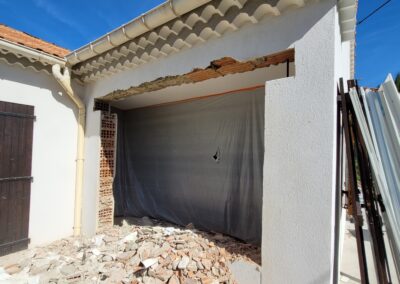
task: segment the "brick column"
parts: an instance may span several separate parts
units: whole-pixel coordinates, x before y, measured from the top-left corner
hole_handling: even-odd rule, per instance
[[[114,225],[114,206],[113,187],[113,183],[115,168],[115,156],[116,134],[117,116],[115,114],[104,111],[101,112],[101,130],[100,163],[100,181],[98,199],[98,216],[97,229],[99,230]]]

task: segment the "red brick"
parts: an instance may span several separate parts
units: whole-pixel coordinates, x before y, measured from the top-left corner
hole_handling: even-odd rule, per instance
[[[226,65],[222,67],[217,70],[218,72],[224,75],[230,74],[241,73],[251,71],[255,69],[255,67],[253,63],[249,62],[245,62],[241,63],[242,62],[237,62],[237,63]]]
[[[184,75],[187,78],[193,82],[198,82],[203,81],[214,78],[220,77],[221,75],[213,69],[200,69]]]

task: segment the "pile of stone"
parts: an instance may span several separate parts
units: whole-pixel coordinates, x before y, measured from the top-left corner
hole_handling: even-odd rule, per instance
[[[203,284],[236,283],[229,268],[230,263],[240,260],[260,263],[260,251],[257,247],[237,241],[229,237],[218,234],[202,232],[192,228],[180,228],[169,226],[149,226],[129,225],[125,223],[123,226],[116,226],[98,234],[90,239],[75,238],[63,239],[45,247],[37,248],[19,253],[7,258],[0,258],[0,283],[27,283],[32,284],[43,283],[130,283],[159,284],[163,283],[174,284]]]

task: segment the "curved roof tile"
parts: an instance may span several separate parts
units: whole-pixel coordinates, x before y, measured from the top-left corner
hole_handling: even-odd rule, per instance
[[[33,36],[21,31],[19,31],[2,24],[0,24],[0,38],[28,47],[62,58],[71,52],[66,49]]]

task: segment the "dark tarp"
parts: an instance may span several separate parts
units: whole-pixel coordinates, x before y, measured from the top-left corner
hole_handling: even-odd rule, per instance
[[[130,216],[139,217],[148,216],[169,221],[184,226],[192,222],[199,229],[224,233],[251,243],[260,244],[261,240],[262,194],[262,182],[264,147],[264,88],[246,91],[201,99],[181,103],[119,112],[116,175],[114,183],[114,191],[116,207],[115,216]]]

